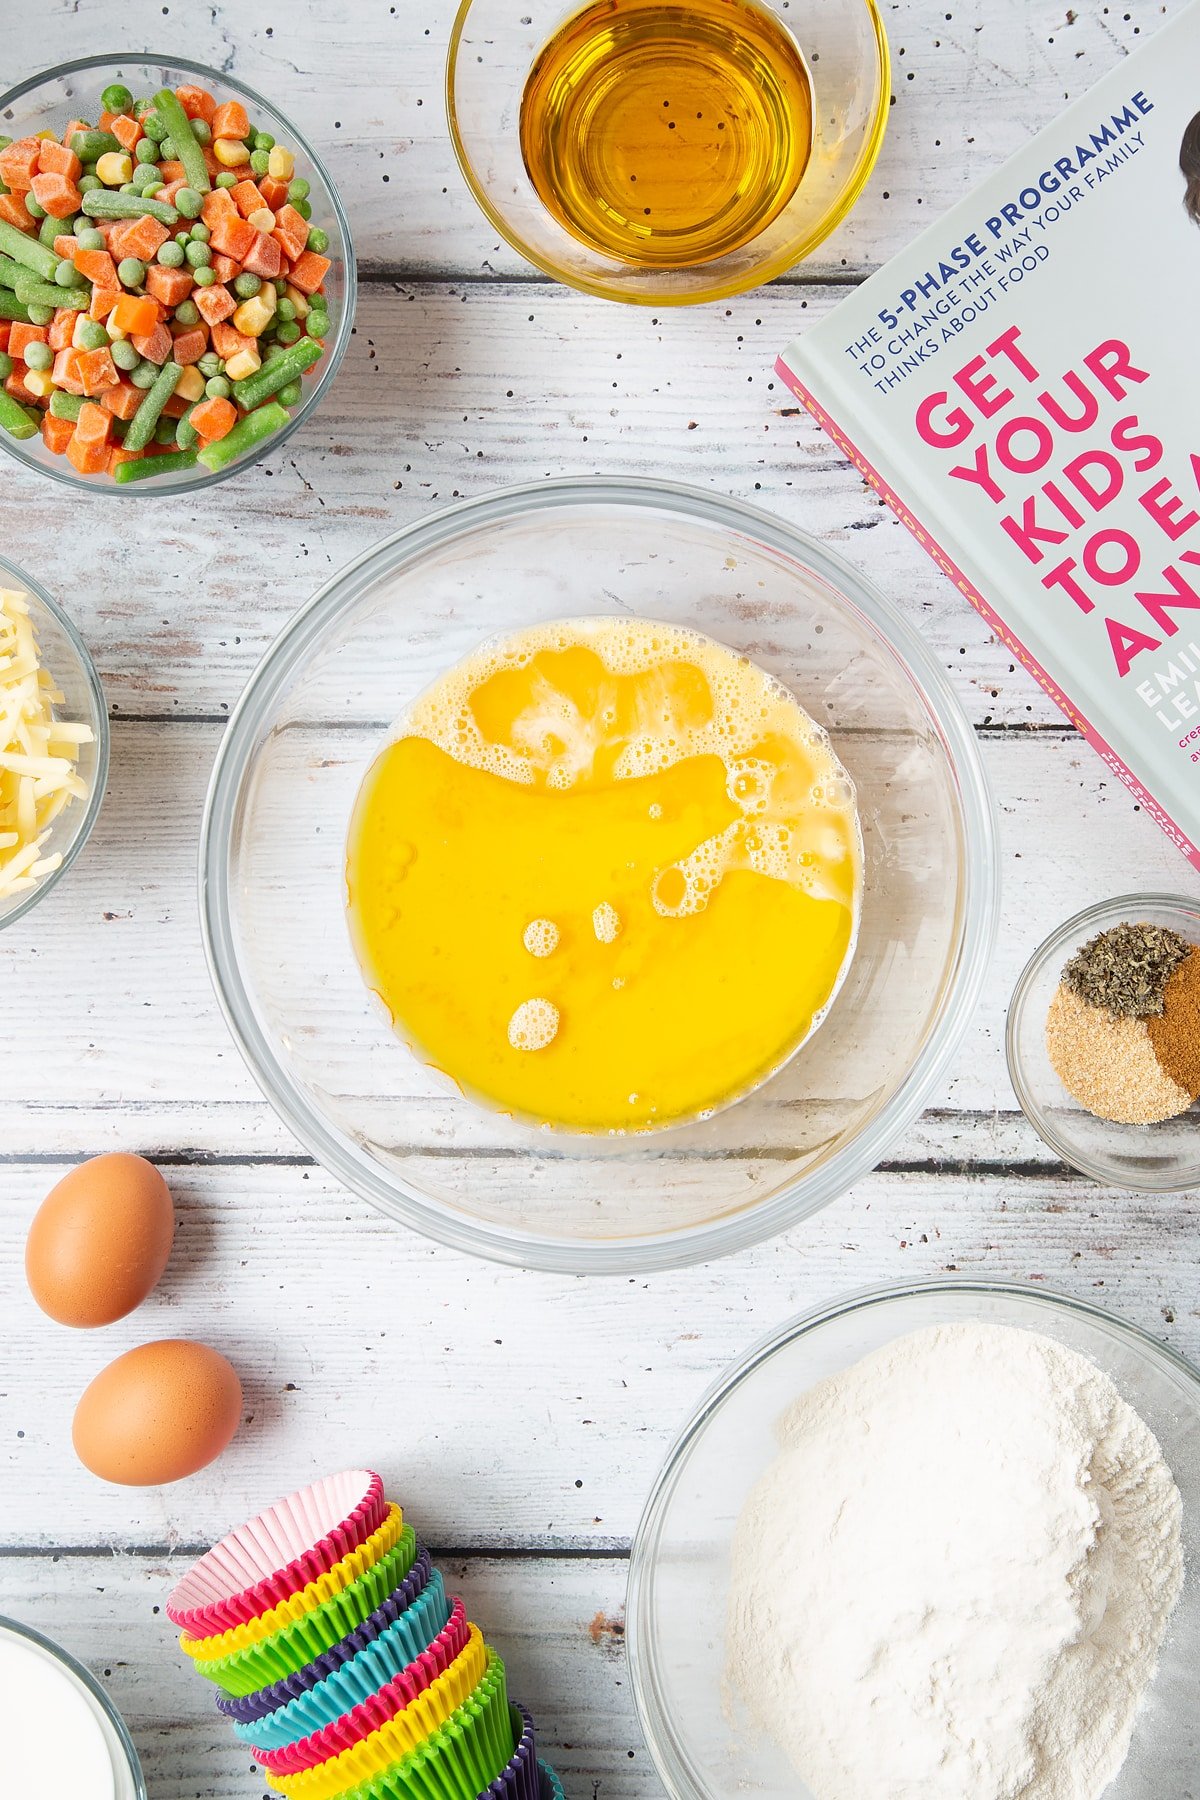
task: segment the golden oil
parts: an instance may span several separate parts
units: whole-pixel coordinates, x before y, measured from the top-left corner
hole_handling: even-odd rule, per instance
[[[801,180],[813,145],[812,85],[803,57],[784,25],[752,0],[594,0],[566,21],[540,52],[525,83],[520,116],[521,147],[529,176],[542,202],[572,235],[599,253],[642,267],[685,268],[714,261],[752,240],[785,209]]]

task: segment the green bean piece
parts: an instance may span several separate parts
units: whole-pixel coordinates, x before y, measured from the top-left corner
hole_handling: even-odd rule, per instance
[[[115,114],[127,114],[133,103],[132,93],[124,84],[114,83],[105,87],[101,94],[101,104],[104,109]]]
[[[0,253],[0,287],[13,288],[18,275],[30,273],[19,264]]]
[[[52,248],[56,236],[66,234],[68,226],[66,221],[60,221],[48,215],[41,222],[38,232],[38,241]]]
[[[120,463],[114,472],[114,479],[120,484],[149,479],[183,469],[194,467],[198,459],[195,451],[183,451],[164,455],[132,460]],[[125,442],[128,448],[128,435]]]
[[[24,359],[29,369],[40,372],[47,372],[53,366],[54,356],[47,343],[35,340],[28,343],[25,348]]]
[[[234,383],[232,393],[238,404],[249,412],[280,389],[299,377],[321,357],[321,347],[308,339],[303,339],[285,352],[250,375]]]
[[[52,310],[59,308],[77,311],[86,310],[90,303],[89,293],[76,289],[64,289],[40,280],[29,271],[24,271],[15,279],[14,288],[17,296],[26,306],[37,305],[48,307]]]
[[[5,351],[0,351],[0,383],[6,381],[13,371],[14,365],[13,358]]]
[[[94,164],[103,153],[123,153],[123,148],[118,139],[110,131],[97,129],[88,129],[74,132],[71,137],[70,148],[84,164]]]
[[[278,403],[271,401],[243,417],[225,437],[207,445],[199,452],[197,460],[212,473],[222,469],[277,431],[290,420],[290,414]]]
[[[166,225],[173,226],[177,223],[179,215],[173,206],[147,196],[127,195],[101,188],[84,194],[82,201],[82,211],[92,217],[111,219],[137,218],[148,215]]]
[[[37,413],[22,406],[0,387],[0,427],[14,439],[25,440],[35,435],[41,426]]]
[[[42,221],[48,216],[46,210],[37,200],[33,192],[29,191],[25,195],[24,203],[27,212],[33,220]]]
[[[177,421],[167,421],[175,426],[174,438],[180,449],[187,450],[194,448],[198,441],[198,434],[190,421],[190,416],[194,409],[194,405],[188,407],[187,411]]]
[[[148,390],[130,424],[125,443],[128,449],[143,449],[150,440],[166,403],[171,396],[182,372],[182,366],[169,360],[163,364],[156,379]]]
[[[129,256],[121,259],[117,265],[117,277],[124,287],[131,289],[139,287],[143,284],[146,274],[146,263],[135,257]]]
[[[129,372],[137,368],[142,359],[140,355],[129,339],[119,339],[111,344],[111,353],[115,366],[122,371]]]
[[[187,187],[199,196],[211,190],[211,183],[202,149],[195,136],[185,110],[173,90],[164,87],[155,97],[156,112],[165,121],[174,149],[174,159],[182,163]]]
[[[52,416],[74,422],[78,420],[82,408],[85,403],[85,396],[67,393],[65,390],[55,389],[50,396],[49,410]]]

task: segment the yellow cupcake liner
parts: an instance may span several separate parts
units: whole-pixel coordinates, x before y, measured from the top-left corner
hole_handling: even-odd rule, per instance
[[[467,1645],[447,1670],[386,1723],[353,1746],[313,1768],[290,1774],[265,1774],[269,1785],[292,1800],[331,1800],[388,1769],[393,1764],[414,1751],[439,1731],[479,1688],[488,1673],[489,1652],[476,1625],[470,1625]]]
[[[308,1585],[249,1622],[240,1624],[218,1635],[196,1638],[184,1633],[180,1639],[181,1648],[196,1661],[216,1660],[257,1644],[343,1592],[392,1550],[398,1541],[403,1527],[403,1518],[400,1506],[390,1504],[382,1524],[368,1539]]]
[[[194,1658],[193,1665],[197,1672],[232,1696],[243,1697],[281,1680],[317,1659],[364,1622],[404,1581],[416,1559],[417,1545],[412,1526],[405,1524],[395,1547],[350,1585],[257,1644],[250,1644],[219,1658]]]

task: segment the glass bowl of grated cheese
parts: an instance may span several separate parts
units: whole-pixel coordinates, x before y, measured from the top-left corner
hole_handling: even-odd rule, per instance
[[[109,728],[103,690],[90,654],[75,625],[38,582],[11,563],[0,559],[0,930],[17,922],[49,893],[82,851],[98,816],[106,785],[109,754]]]

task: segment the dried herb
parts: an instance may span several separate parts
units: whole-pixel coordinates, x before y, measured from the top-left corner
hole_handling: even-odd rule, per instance
[[[1116,1017],[1145,1018],[1162,1016],[1168,981],[1193,948],[1182,936],[1168,929],[1144,923],[1120,923],[1090,940],[1068,962],[1061,973],[1064,984],[1087,1004],[1106,1009]]]

